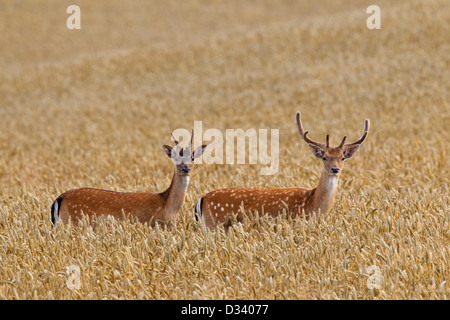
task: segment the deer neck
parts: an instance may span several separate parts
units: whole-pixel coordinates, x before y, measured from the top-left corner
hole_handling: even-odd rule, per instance
[[[187,175],[179,175],[176,168],[173,176],[172,181],[168,189],[162,193],[162,195],[165,201],[165,220],[174,220],[178,212],[181,208],[184,202],[187,189],[189,182],[190,177]]]
[[[338,183],[338,175],[330,175],[325,172],[323,172],[319,181],[319,183],[314,193],[313,200],[314,205],[313,205],[315,213],[319,213],[322,215],[327,215],[333,205],[337,189]]]

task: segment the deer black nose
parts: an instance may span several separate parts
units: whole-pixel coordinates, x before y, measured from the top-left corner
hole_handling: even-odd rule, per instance
[[[182,167],[182,172],[185,173],[189,173],[190,172],[190,168],[186,167],[184,167],[183,169]]]
[[[332,167],[331,170],[331,172],[336,174],[337,172],[338,174],[340,169],[337,167]]]

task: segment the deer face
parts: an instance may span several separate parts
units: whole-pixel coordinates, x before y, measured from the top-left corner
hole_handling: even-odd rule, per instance
[[[182,176],[190,174],[193,169],[194,164],[194,160],[202,155],[207,145],[203,145],[198,147],[194,150],[190,146],[183,148],[177,145],[175,148],[165,145],[163,145],[163,148],[166,153],[175,163],[178,174]]]
[[[365,125],[363,135],[356,141],[350,144],[345,144],[346,137],[345,135],[338,147],[334,148],[329,146],[329,135],[326,136],[326,144],[316,142],[307,137],[308,131],[304,131],[303,128],[300,117],[300,112],[297,112],[296,117],[297,128],[300,134],[307,143],[310,149],[315,156],[323,161],[325,173],[331,176],[338,176],[343,168],[345,160],[350,158],[354,155],[366,138],[368,133],[370,123],[368,119],[365,120]]]
[[[359,148],[360,144],[356,145],[347,147],[340,146],[335,148],[327,147],[323,149],[320,147],[315,145],[309,144],[309,148],[315,156],[323,161],[324,169],[325,173],[331,176],[338,176],[342,170],[344,166],[344,161],[349,158],[353,156]]]
[[[202,155],[207,145],[203,145],[198,147],[194,150],[192,148],[192,143],[194,134],[194,130],[192,130],[191,138],[190,142],[188,146],[184,148],[179,145],[179,143],[171,133],[173,139],[175,143],[175,148],[165,145],[162,146],[167,155],[174,161],[178,175],[183,176],[188,176],[192,170],[194,165],[194,160]]]

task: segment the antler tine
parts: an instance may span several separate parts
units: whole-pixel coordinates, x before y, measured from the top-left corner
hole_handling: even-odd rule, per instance
[[[296,116],[296,122],[298,130],[299,133],[308,144],[312,144],[322,148],[323,150],[325,147],[325,145],[321,143],[314,141],[307,137],[308,131],[304,131],[301,121],[301,115],[299,111],[297,111]]]
[[[326,138],[326,146],[328,149],[329,145],[329,135],[327,135]]]
[[[171,134],[171,135],[175,143],[175,145],[178,145],[179,142],[177,141],[173,135],[172,131]]]
[[[356,141],[350,144],[346,144],[345,146],[358,145],[363,143],[367,136],[369,131],[370,123],[369,119],[366,119],[365,121],[364,130],[362,136]]]
[[[338,148],[342,148],[343,147],[346,140],[347,136],[344,136],[339,146],[338,147]]]
[[[191,148],[191,152],[193,150],[193,146],[192,143],[194,134],[194,130],[192,127],[191,139],[189,145]]]

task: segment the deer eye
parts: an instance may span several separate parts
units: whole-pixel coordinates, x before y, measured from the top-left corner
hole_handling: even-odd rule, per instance
[[[345,159],[345,157],[343,157],[342,160],[343,162]]]
[[[325,161],[328,159],[325,157],[323,157],[322,160]]]

